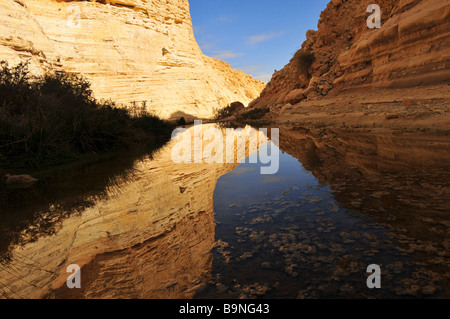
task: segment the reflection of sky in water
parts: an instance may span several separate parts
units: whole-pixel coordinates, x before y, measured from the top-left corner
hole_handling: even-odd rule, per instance
[[[247,290],[252,284],[267,292],[266,297],[338,297],[393,297],[398,295],[398,287],[403,285],[400,295],[406,290],[404,282],[414,277],[414,284],[424,287],[431,281],[429,275],[418,268],[409,255],[398,251],[396,241],[384,226],[356,210],[346,209],[336,201],[329,185],[322,184],[294,157],[275,148],[279,155],[279,171],[273,175],[262,175],[259,167],[269,165],[244,163],[218,180],[214,195],[215,218],[217,222],[215,237],[216,243],[225,243],[225,247],[218,245],[214,252],[213,273],[218,275],[217,282],[229,287],[238,282],[238,288],[229,289],[223,297],[251,296]],[[391,276],[392,281],[384,283],[384,291],[373,291],[366,287],[366,267],[371,264],[382,264],[385,275]],[[217,295],[214,289],[205,291],[205,296]]]
[[[279,153],[279,169],[277,173],[273,175],[262,175],[260,171],[260,167],[271,165],[269,164],[263,164],[259,162],[255,164],[249,163],[240,164],[237,168],[220,178],[217,184],[215,191],[214,203],[216,207],[223,207],[232,204],[245,203],[249,200],[260,200],[268,196],[279,194],[284,191],[287,187],[294,186],[300,187],[306,185],[317,184],[314,176],[308,171],[304,169],[302,165],[297,159],[286,153],[281,152],[278,147],[272,143],[272,151]],[[231,204],[230,200],[235,202]]]

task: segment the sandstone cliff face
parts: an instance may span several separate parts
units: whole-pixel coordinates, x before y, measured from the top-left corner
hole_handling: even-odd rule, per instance
[[[50,69],[60,69],[86,76],[92,83],[94,93],[97,99],[111,99],[119,103],[146,102],[148,107],[163,118],[177,118],[181,116],[211,117],[215,108],[223,107],[234,101],[240,101],[246,104],[259,95],[265,85],[242,72],[234,70],[226,63],[204,56],[195,40],[187,0],[114,0],[106,2],[34,0],[0,0],[0,59],[15,64],[22,60],[30,60],[32,71],[42,73]]]
[[[331,94],[337,94],[346,90],[370,88],[404,88],[422,85],[442,84],[446,87],[450,79],[450,0],[403,0],[399,1],[381,0],[376,2],[381,8],[381,29],[368,29],[366,22],[371,13],[367,13],[367,7],[374,1],[366,0],[332,0],[322,13],[317,32],[312,30],[307,32],[307,39],[286,67],[275,73],[259,99],[251,104],[258,107],[279,105],[288,103],[295,104],[305,99],[312,100]]]

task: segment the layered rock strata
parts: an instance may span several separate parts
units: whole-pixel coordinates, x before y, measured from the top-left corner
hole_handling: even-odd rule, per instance
[[[373,12],[366,12],[372,0],[332,0],[322,13],[317,31],[309,30],[306,35],[307,39],[291,60],[281,71],[277,71],[259,98],[251,104],[257,107],[271,107],[288,103],[293,105],[305,100],[319,99],[328,95],[344,95],[347,91],[356,89],[369,90],[376,88],[402,89],[430,85],[441,85],[441,90],[448,95],[450,78],[450,0],[403,0],[399,1],[381,0],[377,2],[381,9],[381,28],[369,28],[367,22]],[[407,89],[403,96],[407,96]]]
[[[91,81],[95,96],[99,99],[111,99],[119,104],[146,103],[146,107],[164,118],[195,117],[210,118],[216,109],[237,101],[247,104],[259,95],[264,86],[263,82],[258,81],[240,71],[232,69],[227,63],[203,55],[195,39],[187,0],[134,0],[97,2],[93,1],[15,0],[0,0],[0,60],[5,60],[13,64],[26,60],[30,61],[32,71],[39,74],[55,69],[83,75]]]

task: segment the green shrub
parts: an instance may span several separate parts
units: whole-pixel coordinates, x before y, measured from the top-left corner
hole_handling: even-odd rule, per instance
[[[240,102],[234,102],[232,103],[226,107],[221,109],[216,109],[214,112],[214,119],[217,120],[223,119],[231,116],[235,113],[245,108],[245,106]]]
[[[132,115],[125,109],[117,108],[112,101],[100,102],[93,98],[90,83],[82,77],[60,72],[38,77],[30,76],[27,63],[22,63],[10,68],[6,62],[1,62],[0,69],[0,168],[37,168],[44,166],[60,164],[75,160],[81,155],[97,153],[127,148],[137,144],[155,140],[155,135],[169,135],[172,127],[155,116],[142,111],[139,115]]]

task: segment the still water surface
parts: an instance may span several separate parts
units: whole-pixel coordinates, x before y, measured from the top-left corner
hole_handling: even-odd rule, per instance
[[[2,190],[2,243],[1,290],[3,297],[110,298],[402,298],[449,297],[450,267],[450,211],[449,140],[447,136],[395,136],[390,133],[352,132],[283,128],[279,144],[272,147],[280,152],[279,172],[274,175],[260,175],[260,164],[193,164],[175,165],[170,159],[170,143],[154,156],[142,158],[132,163],[123,160],[100,163],[75,174],[47,182],[27,191]],[[81,264],[83,277],[82,289],[70,290],[65,287],[65,267],[71,263]],[[382,269],[382,289],[368,289],[366,268],[374,263]]]

